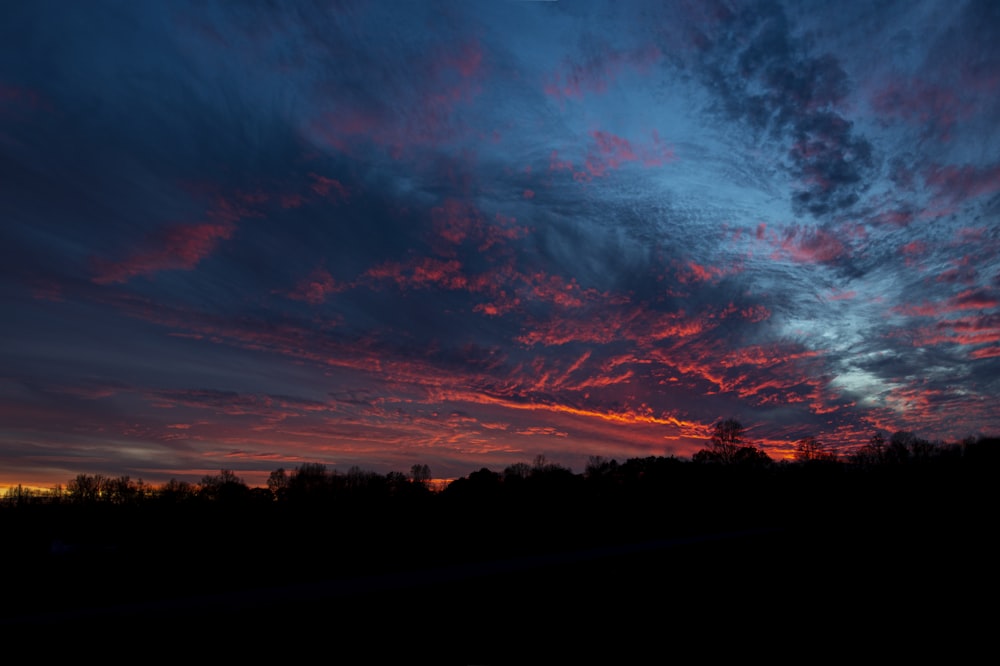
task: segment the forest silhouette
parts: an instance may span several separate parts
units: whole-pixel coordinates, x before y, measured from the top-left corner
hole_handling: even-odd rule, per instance
[[[953,444],[927,442],[911,433],[877,434],[848,456],[837,455],[812,437],[798,442],[794,459],[777,462],[746,440],[742,425],[731,419],[718,423],[707,447],[688,459],[660,455],[622,461],[594,456],[580,474],[539,457],[495,471],[484,467],[436,489],[427,465],[381,475],[355,467],[344,473],[314,462],[272,472],[265,487],[250,487],[230,469],[193,483],[174,480],[155,488],[129,478],[81,474],[48,494],[12,487],[0,506],[5,543],[2,564],[19,585],[0,613],[0,626],[19,632],[73,630],[195,643],[213,637],[321,630],[382,644],[384,659],[395,660],[397,650],[439,637],[438,654],[469,663],[521,663],[518,636],[543,633],[550,648],[586,645],[596,635],[618,635],[633,645],[667,635],[676,646],[703,639],[702,651],[723,635],[729,648],[777,631],[815,642],[892,622],[901,635],[969,631],[975,618],[969,596],[996,590],[996,475],[1000,460],[1000,438],[982,437]]]

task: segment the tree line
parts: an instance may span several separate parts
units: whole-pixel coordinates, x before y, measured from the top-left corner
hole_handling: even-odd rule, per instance
[[[593,482],[614,477],[621,483],[636,481],[626,471],[667,466],[715,467],[733,470],[769,470],[775,473],[804,466],[857,471],[899,468],[918,465],[924,467],[963,464],[995,464],[1000,456],[1000,437],[967,438],[957,443],[932,442],[907,431],[897,431],[888,437],[876,431],[865,444],[847,454],[840,454],[815,437],[806,437],[795,443],[793,458],[777,462],[747,438],[745,426],[733,418],[718,421],[706,446],[688,459],[671,456],[628,459],[623,463],[600,456],[591,456],[582,474],[574,474],[570,468],[548,462],[544,455],[537,456],[532,463],[521,462],[507,466],[500,473],[484,468],[452,481],[441,491],[445,494],[462,494],[469,485],[482,486],[488,477],[496,485],[515,487],[529,482],[535,485],[570,478]],[[157,487],[126,475],[78,474],[66,483],[45,491],[16,486],[7,489],[2,503],[9,506],[44,503],[131,505],[147,502],[170,504],[201,502],[254,503],[322,503],[342,499],[418,498],[437,493],[428,464],[413,464],[408,473],[393,471],[381,474],[354,466],[344,473],[312,461],[288,471],[281,467],[271,472],[264,487],[251,487],[230,468],[205,476],[197,483],[174,479]]]
[[[593,455],[580,473],[540,456],[496,470],[482,467],[437,489],[428,465],[413,465],[408,472],[375,473],[355,466],[344,472],[314,462],[272,471],[263,487],[250,487],[235,471],[224,469],[195,483],[174,479],[158,487],[127,477],[80,473],[56,492],[42,494],[14,487],[0,504],[6,547],[0,550],[0,565],[33,582],[34,592],[3,613],[15,615],[79,607],[118,599],[163,598],[317,580],[336,575],[350,578],[418,570],[454,572],[471,563],[508,563],[564,553],[618,552],[635,544],[691,544],[627,561],[645,571],[657,570],[659,558],[681,559],[693,569],[671,580],[680,581],[690,574],[692,598],[700,598],[705,576],[717,576],[720,594],[733,581],[755,580],[759,573],[751,565],[767,549],[774,563],[794,551],[823,559],[792,564],[805,580],[815,582],[813,567],[844,567],[845,575],[943,552],[954,560],[992,552],[986,526],[992,519],[1000,439],[982,437],[952,444],[929,442],[905,432],[878,434],[849,455],[840,455],[814,438],[800,441],[791,460],[775,461],[750,441],[738,421],[719,422],[703,449],[689,458],[653,456],[616,459]],[[372,599],[381,613],[382,598]]]

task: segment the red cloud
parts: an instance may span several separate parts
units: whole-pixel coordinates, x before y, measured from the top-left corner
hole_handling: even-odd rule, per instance
[[[508,265],[491,266],[487,271],[473,274],[468,272],[458,259],[425,257],[404,262],[387,262],[371,268],[364,273],[363,278],[377,282],[391,281],[403,289],[439,288],[486,295],[491,300],[473,305],[473,311],[490,316],[499,316],[519,308],[526,302],[540,302],[556,306],[561,309],[578,309],[592,303],[616,303],[620,301],[611,295],[583,288],[574,280],[539,272],[524,275]],[[466,240],[464,234],[453,236],[453,240]]]
[[[531,436],[544,436],[567,437],[568,433],[549,426],[532,426],[515,430],[514,433],[518,435]]]
[[[924,176],[925,182],[937,192],[934,205],[943,209],[950,209],[949,204],[959,204],[970,199],[996,194],[1000,189],[1000,164],[987,167],[961,166],[944,166],[936,165],[927,170]]]
[[[587,158],[585,166],[590,175],[596,177],[604,176],[608,169],[616,169],[626,162],[636,162],[639,158],[628,140],[609,133],[598,131],[590,132],[596,145]]]
[[[431,216],[436,238],[446,241],[448,245],[457,246],[467,242],[473,243],[480,252],[527,235],[528,229],[522,226],[517,226],[516,218],[509,218],[497,213],[492,223],[486,221],[480,211],[473,205],[457,199],[447,199],[442,204],[432,209]],[[450,248],[438,247],[444,255],[450,252]]]
[[[424,288],[432,286],[437,286],[449,289],[466,289],[473,285],[464,274],[461,263],[457,260],[444,260],[432,258],[425,258],[407,263],[388,262],[368,270],[364,276],[377,280],[390,280],[396,283],[400,288]]]
[[[847,246],[836,236],[822,229],[801,227],[796,225],[786,230],[784,238],[776,243],[779,249],[771,257],[776,259],[786,256],[799,263],[832,263],[848,255],[849,251]]]
[[[917,255],[925,253],[927,250],[927,244],[918,240],[913,241],[900,247],[900,252],[905,255]]]
[[[968,289],[950,298],[946,302],[931,303],[909,306],[896,306],[893,311],[902,314],[912,316],[937,317],[964,310],[974,310],[991,309],[1000,306],[1000,301],[986,289]]]
[[[931,326],[920,328],[911,336],[913,346],[927,346],[943,344],[977,347],[981,345],[995,346],[1000,340],[1000,314],[983,315],[948,318],[944,319]],[[972,350],[969,355],[975,358],[987,358],[995,355],[987,349]],[[968,309],[949,304],[944,312],[953,312],[959,309]],[[927,316],[941,316],[941,311],[919,312]]]
[[[498,316],[506,314],[517,309],[520,305],[520,300],[515,297],[510,297],[502,290],[495,299],[491,302],[477,304],[473,307],[473,311],[490,316]]]
[[[485,423],[510,423],[508,434],[530,425],[511,417],[512,410],[547,414],[552,428],[576,434],[585,422],[587,438],[603,428],[629,427],[628,438],[653,444],[662,440],[700,437],[705,425],[656,407],[645,380],[662,378],[655,390],[687,391],[688,377],[667,389],[665,369],[674,368],[694,379],[705,378],[733,396],[758,404],[789,403],[808,405],[817,413],[839,409],[821,391],[821,374],[797,364],[811,357],[807,350],[784,347],[750,347],[722,364],[726,347],[720,342],[714,346],[699,334],[719,325],[726,317],[763,316],[756,309],[731,306],[690,316],[683,313],[656,313],[600,293],[583,299],[585,307],[563,309],[576,314],[562,330],[575,341],[598,340],[612,345],[632,341],[631,350],[602,360],[590,349],[564,359],[548,353],[514,367],[492,357],[441,367],[431,359],[399,356],[371,339],[347,339],[281,321],[230,320],[205,313],[177,311],[131,297],[114,296],[132,315],[201,336],[207,341],[276,354],[374,378],[388,389],[380,394],[401,396],[398,406],[337,401],[309,401],[278,396],[209,391],[160,391],[150,395],[161,406],[198,408],[241,421],[239,434],[233,425],[221,424],[216,432],[200,427],[191,430],[199,439],[244,447],[248,441],[270,447],[273,440],[308,448],[320,441],[345,438],[345,449],[369,446],[377,438],[384,442],[417,442],[463,451],[497,450],[504,442],[492,442],[493,429],[466,418],[448,418],[446,423],[436,416],[442,402],[482,405],[487,411]],[[433,265],[419,262],[386,270],[387,278],[421,283],[425,273],[429,284],[448,283],[453,273],[446,260]],[[543,276],[527,284],[558,289],[573,282]],[[171,415],[170,423],[191,422],[183,415]],[[615,406],[602,406],[609,398]]]
[[[844,292],[833,290],[829,292],[827,298],[832,301],[849,300],[853,299],[857,296],[857,292],[853,290]]]
[[[671,147],[663,142],[656,131],[651,132],[651,142],[635,145],[629,140],[611,133],[594,129],[590,134],[593,141],[586,153],[582,170],[576,170],[572,161],[560,159],[558,151],[552,150],[549,160],[549,172],[570,171],[575,181],[584,182],[607,176],[610,171],[619,169],[629,163],[640,163],[646,167],[658,167],[677,160]]]
[[[567,62],[556,72],[550,76],[544,85],[544,93],[560,101],[567,98],[581,98],[585,93],[602,94],[607,91],[608,86],[620,77],[624,70],[629,69],[644,73],[661,58],[661,52],[654,45],[645,48],[622,51],[606,48],[599,56],[582,63]]]
[[[148,275],[165,270],[190,270],[212,253],[220,241],[230,239],[236,229],[236,222],[244,218],[260,216],[259,207],[270,198],[266,193],[240,193],[233,197],[217,197],[215,203],[206,213],[211,222],[172,225],[154,234],[147,243],[147,248],[136,251],[120,262],[113,262],[101,259],[94,260],[96,275],[91,279],[98,284],[123,283],[138,275]]]
[[[900,253],[904,256],[904,262],[906,266],[913,266],[917,264],[917,258],[926,253],[928,249],[926,243],[918,240],[915,240],[904,245],[899,248]]]
[[[322,197],[329,196],[331,192],[335,192],[341,200],[346,201],[350,198],[350,193],[347,188],[338,181],[315,173],[308,174],[313,181],[311,188],[316,194]]]
[[[392,113],[380,105],[366,106],[360,102],[344,107],[343,100],[338,100],[338,111],[318,117],[312,128],[328,143],[339,150],[350,153],[358,143],[369,142],[384,149],[396,160],[409,154],[414,147],[436,145],[467,133],[455,111],[460,105],[470,103],[478,94],[484,74],[483,51],[475,41],[458,45],[447,44],[409,64],[409,71],[403,74],[407,79],[394,87],[399,97],[395,103],[407,113]]]
[[[884,88],[875,94],[872,99],[872,108],[883,118],[898,118],[906,122],[936,128],[939,139],[947,141],[950,137],[950,132],[958,119],[970,116],[974,109],[971,105],[961,102],[952,90],[941,86],[914,78],[908,81],[894,79]]]
[[[888,224],[899,227],[906,227],[914,220],[914,212],[907,210],[895,210],[885,212],[875,216],[872,221],[877,224]]]
[[[767,348],[758,346],[727,352],[722,342],[703,338],[680,341],[673,350],[653,349],[650,355],[658,362],[682,372],[683,384],[700,391],[729,393],[757,405],[768,404],[807,404],[814,413],[829,413],[840,409],[844,403],[826,394],[826,383],[814,362],[822,354],[799,346],[775,345]],[[703,381],[718,390],[707,389],[694,382]]]
[[[317,268],[308,278],[300,282],[293,291],[288,294],[289,298],[315,304],[323,303],[330,294],[336,293],[344,290],[347,286],[337,284],[329,273],[323,268]]]
[[[984,289],[970,289],[962,292],[953,298],[952,301],[955,310],[980,309],[989,309],[996,308],[1000,303],[997,298]]]
[[[807,358],[814,358],[820,356],[820,352],[799,347],[794,347],[774,345],[766,347],[758,345],[734,350],[725,354],[719,361],[722,366],[729,368],[747,365],[758,367],[770,367]]]
[[[553,150],[550,155],[549,171],[554,171],[573,170],[573,165],[571,161],[561,160],[558,155],[558,151]]]
[[[556,313],[544,321],[533,322],[516,340],[527,346],[541,345],[559,346],[574,342],[606,344],[618,341],[630,341],[645,347],[659,342],[689,338],[715,328],[724,320],[736,315],[755,323],[762,321],[770,315],[766,308],[758,305],[740,309],[732,304],[721,310],[708,309],[692,316],[683,311],[673,312],[655,312],[602,293],[598,301],[596,291],[590,295],[589,307],[576,309],[570,313]]]
[[[96,274],[92,280],[98,284],[123,283],[138,275],[147,275],[165,270],[180,269],[190,270],[214,250],[219,241],[231,238],[237,226],[230,222],[189,225],[180,225],[171,227],[160,234],[156,241],[159,247],[137,252],[121,262],[95,261]]]
[[[1000,357],[1000,346],[989,347],[975,350],[970,353],[971,357],[976,359],[993,358]]]
[[[587,180],[606,176],[609,170],[617,170],[627,163],[640,163],[647,167],[657,167],[676,159],[672,149],[662,142],[658,134],[654,130],[651,143],[634,147],[632,143],[626,139],[607,132],[596,130],[591,132],[594,143],[586,155],[584,166],[585,171],[574,172],[574,179],[579,180]]]
[[[592,289],[582,290],[574,278],[567,280],[559,276],[546,274],[538,272],[528,278],[530,285],[529,289],[531,297],[536,300],[545,301],[564,308],[575,308],[582,307],[586,301],[590,301],[598,295],[597,291]]]
[[[716,282],[726,275],[726,269],[709,266],[703,266],[692,261],[688,263],[686,267],[677,272],[677,278],[680,283],[685,284],[708,282]]]

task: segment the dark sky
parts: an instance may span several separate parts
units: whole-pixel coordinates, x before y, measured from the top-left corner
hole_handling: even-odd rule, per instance
[[[1000,428],[1000,4],[992,1],[858,2],[562,1],[86,2],[41,0],[0,5],[0,483],[60,484],[80,472],[195,481],[224,467],[257,484],[273,469],[315,462],[387,472],[426,462],[436,478],[531,461],[537,453],[580,472],[589,456],[691,455],[718,419],[733,417],[776,459],[807,434],[842,450],[896,429],[951,441]]]

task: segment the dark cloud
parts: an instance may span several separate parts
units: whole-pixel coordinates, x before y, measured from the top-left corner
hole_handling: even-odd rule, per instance
[[[783,7],[771,1],[747,4],[720,22],[719,37],[698,54],[693,66],[700,69],[710,91],[718,99],[712,104],[727,117],[742,121],[763,140],[774,141],[788,149],[788,169],[797,182],[792,198],[793,211],[822,218],[849,210],[867,188],[876,164],[871,143],[854,130],[851,123],[843,114],[843,103],[851,85],[846,74],[834,55],[814,52],[809,40],[793,34],[791,25]]]

